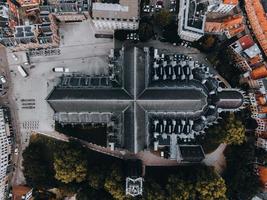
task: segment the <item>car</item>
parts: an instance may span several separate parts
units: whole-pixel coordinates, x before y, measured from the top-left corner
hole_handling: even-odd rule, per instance
[[[6,80],[4,76],[0,76],[0,80],[2,83],[6,83]]]
[[[157,1],[155,6],[155,10],[158,12],[159,11],[163,8],[163,1]]]
[[[16,61],[18,61],[18,59],[17,54],[16,56],[13,52],[12,54],[12,58]]]
[[[176,3],[176,1],[175,0],[171,0],[170,3],[171,5],[175,5]]]
[[[176,11],[176,8],[174,7],[170,8],[169,10],[171,13]]]
[[[69,68],[60,67],[56,67],[51,70],[54,72],[61,72],[59,73],[67,72],[68,73],[69,72]]]
[[[154,6],[152,4],[150,7],[150,10],[153,14],[154,10]]]
[[[144,12],[149,13],[150,11],[150,6],[149,5],[145,5],[143,9]]]
[[[18,148],[15,148],[14,152],[16,156],[17,154],[18,156],[18,151],[19,153]]]

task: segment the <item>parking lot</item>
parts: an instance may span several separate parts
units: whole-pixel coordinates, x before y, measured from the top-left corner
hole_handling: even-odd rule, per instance
[[[63,41],[57,51],[61,52],[51,55],[46,52],[38,52],[36,55],[30,56],[30,64],[26,65],[27,59],[26,52],[18,52],[14,54],[18,57],[18,61],[14,59],[11,52],[8,53],[9,68],[11,75],[11,79],[13,91],[11,95],[15,103],[21,133],[22,149],[28,144],[31,131],[50,132],[54,131],[53,111],[46,102],[46,98],[53,88],[58,82],[63,73],[61,72],[54,72],[52,68],[63,67],[69,70],[70,73],[93,75],[105,75],[108,71],[108,62],[107,57],[112,47],[113,49],[113,42],[111,39],[101,38],[94,38],[95,33],[89,21],[84,22],[60,25],[60,35]],[[18,70],[18,65],[22,65],[29,76],[23,77]],[[87,36],[83,34],[87,32]]]

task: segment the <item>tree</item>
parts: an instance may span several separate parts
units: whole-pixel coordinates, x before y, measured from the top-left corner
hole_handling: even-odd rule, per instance
[[[169,177],[167,186],[166,187],[169,197],[168,199],[173,200],[184,200],[195,199],[195,196],[196,194],[194,190],[194,185],[188,181],[184,180],[179,177],[173,175]]]
[[[130,31],[122,30],[116,30],[114,33],[115,40],[116,39],[122,41],[123,41],[127,39],[127,35],[129,32]]]
[[[169,177],[167,186],[168,198],[170,200],[188,200],[192,199],[205,200],[207,199],[212,200],[226,200],[226,187],[223,179],[215,172],[213,168],[208,167],[200,165],[196,165],[198,166],[189,167],[182,172],[184,173],[178,173]]]
[[[88,180],[89,186],[95,189],[100,189],[104,187],[105,180],[106,176],[106,173],[105,172],[109,169],[107,169],[103,167],[100,166],[96,168],[90,170],[90,173],[88,173]]]
[[[59,149],[55,152],[54,159],[54,167],[56,172],[55,177],[57,179],[64,183],[69,183],[73,181],[76,181],[77,183],[81,182],[85,180],[87,175],[87,163],[83,155],[81,150],[72,146],[65,144],[58,148]]]
[[[153,35],[153,28],[151,24],[143,22],[144,23],[140,23],[138,31],[139,37],[142,42],[144,42],[150,39]]]
[[[255,162],[255,151],[254,140],[250,139],[241,145],[236,145],[228,146],[225,151],[225,155],[227,164],[227,167],[223,175],[227,186],[227,195],[230,200],[244,200],[251,199],[258,192],[260,185],[258,177],[254,172],[254,167],[253,163]]]
[[[110,174],[106,177],[104,185],[104,189],[112,195],[115,200],[123,200],[126,198],[125,194],[124,185],[125,179],[124,179],[122,171],[119,165],[114,165],[111,167],[111,171]]]
[[[177,30],[178,30],[178,26],[176,22],[177,21],[171,21],[171,23],[164,27],[163,34],[163,36],[168,42],[173,43],[177,43],[181,41],[181,40],[178,35]]]
[[[146,180],[144,187],[144,199],[149,200],[165,200],[166,198],[165,192],[164,191],[160,185],[152,179],[147,179],[149,180]]]
[[[211,180],[203,180],[199,181],[196,185],[196,190],[198,195],[199,200],[207,200],[205,199],[214,200],[226,200],[226,186],[224,181],[221,177],[217,176],[219,177],[215,177]],[[202,178],[204,178],[203,176]]]
[[[90,188],[85,187],[87,188],[83,188],[77,193],[76,198],[78,200],[111,200],[113,199],[111,195],[104,190],[94,190],[96,189],[89,187]]]
[[[36,188],[41,189],[53,187],[56,181],[54,178],[54,174],[55,174],[53,167],[53,161],[51,157],[50,158],[50,154],[49,150],[46,145],[40,142],[33,142],[35,143],[30,143],[23,153],[23,172],[26,179],[28,185],[33,186]]]
[[[198,138],[199,142],[202,146],[204,150],[205,153],[210,153],[216,149],[221,143],[232,144],[242,144],[245,140],[246,139],[245,132],[245,127],[241,121],[232,113],[231,113],[224,116],[223,117],[223,121],[221,121],[218,125],[214,125],[208,128],[207,130],[204,138]]]
[[[238,145],[243,143],[245,139],[245,127],[242,122],[235,117],[234,113],[230,113],[230,114],[221,130],[224,136],[222,142],[229,144],[236,144]]]
[[[169,25],[171,23],[172,17],[171,13],[164,9],[163,9],[158,13],[157,13],[155,17],[156,21],[159,25],[163,27]]]

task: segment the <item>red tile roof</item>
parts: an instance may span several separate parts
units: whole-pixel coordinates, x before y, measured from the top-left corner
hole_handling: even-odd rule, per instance
[[[258,165],[258,170],[260,183],[261,183],[264,188],[266,188],[267,184],[267,167],[259,166]]]
[[[241,44],[242,49],[246,49],[254,45],[254,41],[253,40],[249,35],[246,35],[244,36],[239,39],[239,43]]]

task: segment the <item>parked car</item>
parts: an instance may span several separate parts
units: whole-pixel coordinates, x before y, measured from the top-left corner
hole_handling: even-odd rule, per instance
[[[6,78],[4,76],[0,76],[0,80],[2,83],[6,83]]]
[[[12,55],[12,56],[15,61],[19,61],[18,60],[17,54],[16,56],[13,52]]]
[[[158,12],[159,11],[163,8],[163,1],[157,1],[155,6],[155,10]]]
[[[143,10],[145,13],[149,13],[150,11],[150,6],[149,5],[145,5],[143,9]]]
[[[61,72],[61,73],[65,72],[69,72],[69,68],[59,67],[55,67],[57,68],[53,68],[52,71],[55,72]]]
[[[18,148],[15,148],[14,153],[16,155],[18,155],[19,151],[18,152]]]

